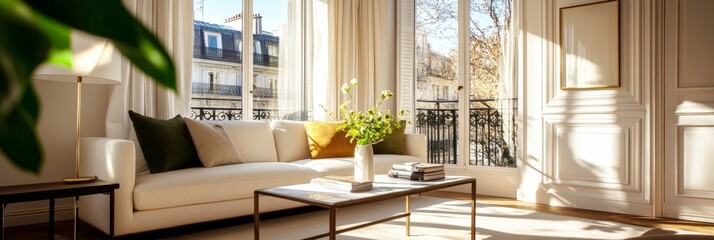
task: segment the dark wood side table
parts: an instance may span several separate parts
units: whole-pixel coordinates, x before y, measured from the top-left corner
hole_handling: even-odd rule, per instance
[[[54,235],[54,217],[55,199],[59,198],[74,197],[75,203],[74,222],[74,236],[76,239],[77,213],[76,202],[80,196],[98,194],[109,194],[110,203],[109,208],[110,218],[109,234],[110,238],[114,236],[114,191],[119,188],[119,184],[100,180],[90,182],[84,183],[71,183],[57,182],[33,184],[10,186],[0,186],[0,204],[2,208],[2,217],[0,217],[0,240],[4,238],[4,225],[5,209],[8,203],[12,203],[25,202],[41,200],[49,200],[49,219],[50,227],[48,239],[53,239]]]

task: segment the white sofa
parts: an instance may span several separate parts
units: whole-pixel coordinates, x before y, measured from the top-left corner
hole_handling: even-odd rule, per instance
[[[303,123],[293,121],[275,120],[270,122],[264,121],[240,121],[222,122],[231,139],[243,156],[245,163],[206,168],[192,168],[154,174],[149,173],[135,137],[131,136],[132,140],[103,138],[85,138],[81,140],[82,173],[96,175],[101,179],[119,183],[120,187],[115,193],[115,232],[116,236],[253,214],[253,190],[309,182],[312,178],[328,175],[353,175],[353,158],[310,159],[307,137]],[[407,155],[375,154],[375,170],[378,174],[387,172],[393,163],[409,161],[426,161],[426,137],[420,134],[406,134],[405,143]],[[83,196],[79,203],[79,213],[82,220],[107,233],[109,229],[108,210],[108,196]],[[261,212],[304,206],[294,202],[265,197],[261,202]]]

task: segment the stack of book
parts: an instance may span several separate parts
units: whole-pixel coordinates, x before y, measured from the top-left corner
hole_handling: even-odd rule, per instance
[[[366,181],[355,181],[353,176],[325,176],[323,177],[315,178],[311,180],[311,184],[316,184],[322,187],[328,188],[336,190],[354,192],[367,191],[372,189],[372,182]]]
[[[403,163],[399,163],[393,164],[392,168],[388,174],[391,177],[422,181],[441,179],[445,178],[444,168],[442,164],[436,164],[416,162],[405,162]]]

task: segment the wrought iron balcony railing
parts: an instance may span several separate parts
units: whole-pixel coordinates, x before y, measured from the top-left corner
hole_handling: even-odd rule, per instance
[[[517,110],[517,99],[500,100],[496,99],[476,99],[469,102],[469,165],[508,167],[516,167],[515,153],[517,152],[517,126],[516,122]],[[457,164],[458,118],[457,101],[442,101],[416,100],[419,105],[429,105],[429,107],[417,107],[415,125],[418,132],[426,135],[428,143],[428,161],[435,163]],[[496,107],[499,101],[510,101],[514,107],[508,108],[500,108]]]
[[[217,107],[191,107],[191,118],[198,120],[211,120],[224,121],[239,120],[243,119],[243,112],[241,108]],[[292,112],[274,109],[253,109],[252,118],[254,120],[274,119],[295,120],[306,120],[308,115],[304,112]]]
[[[205,47],[193,46],[193,58],[200,58],[205,59],[222,61],[238,63],[242,63],[241,52],[239,51],[224,49]]]
[[[238,63],[242,63],[242,52],[240,51],[225,49],[205,47],[195,46],[193,48],[193,57],[196,58],[213,60],[229,62]],[[258,65],[274,67],[279,67],[279,57],[275,56],[271,56],[262,54],[254,53],[253,56],[253,64]]]
[[[217,84],[213,84],[196,82],[192,82],[192,88],[191,90],[193,94],[211,94],[225,96],[242,96],[242,86],[233,85]],[[275,90],[270,88],[265,88],[256,87],[254,90],[253,96],[257,98],[277,98],[277,94]]]

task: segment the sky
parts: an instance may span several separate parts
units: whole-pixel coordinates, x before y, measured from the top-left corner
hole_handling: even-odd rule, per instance
[[[223,20],[242,12],[243,0],[203,0],[203,15],[199,9],[201,0],[194,0],[194,20],[226,25]],[[288,0],[258,0],[254,2],[254,14],[262,14],[263,30],[272,32],[277,29],[280,24],[285,22],[285,19]]]

